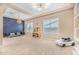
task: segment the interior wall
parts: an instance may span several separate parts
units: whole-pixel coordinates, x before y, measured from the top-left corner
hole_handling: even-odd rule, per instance
[[[3,33],[8,35],[8,34],[12,33],[23,32],[24,32],[24,24],[23,26],[24,22],[22,21],[21,20],[22,23],[21,24],[17,24],[16,19],[5,17],[3,17]]]
[[[5,9],[6,11],[6,6],[4,5],[0,5],[0,45],[2,43],[3,35],[3,16]]]
[[[41,37],[47,39],[45,38],[51,39],[49,38],[54,39],[55,39],[63,37],[69,37],[73,38],[73,16],[74,18],[73,13],[73,9],[71,8],[72,9],[64,10],[59,12],[53,13],[49,15],[41,17],[40,17],[33,19],[34,25],[35,26],[39,26],[40,27]],[[54,34],[46,36],[43,34],[43,27],[42,22],[46,19],[53,18],[54,17],[58,17],[59,19],[59,24],[60,22],[59,26],[60,26],[59,30],[60,30],[59,34]]]
[[[3,17],[5,12],[9,6],[5,4],[1,4],[0,7],[0,44],[4,38],[3,35]],[[15,19],[15,18],[14,17],[14,19]],[[25,27],[25,29],[26,29],[26,28]],[[25,31],[25,30],[24,29],[24,31]]]
[[[47,16],[39,17],[39,18],[35,18],[35,19],[33,19],[34,25],[36,27],[36,26],[39,26],[40,27],[40,34],[41,34],[41,38],[45,38],[45,39],[57,39],[57,38],[61,38],[61,37],[72,37],[73,38],[73,17],[75,17],[73,16],[73,9],[64,10],[64,11],[58,12],[58,13],[56,12],[56,13],[52,13],[53,14],[47,15]],[[48,18],[59,17],[60,20],[60,25],[59,26],[60,26],[60,33],[59,34],[52,34],[52,35],[48,35],[48,36],[46,36],[43,34],[43,26],[42,23],[45,19],[48,19]],[[3,20],[2,17],[3,17],[3,13],[4,13],[5,7],[2,6],[2,7],[0,7],[0,23],[1,25],[0,25],[0,38],[3,37],[2,35],[3,35],[3,21],[2,21]],[[25,27],[25,31],[27,31],[27,28]],[[26,22],[25,22],[26,23]],[[26,26],[26,25],[25,25]]]

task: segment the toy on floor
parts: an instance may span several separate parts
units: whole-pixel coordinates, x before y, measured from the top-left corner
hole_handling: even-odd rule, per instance
[[[63,47],[70,46],[74,46],[75,44],[74,40],[73,40],[69,37],[67,38],[62,38],[56,41],[56,45]]]

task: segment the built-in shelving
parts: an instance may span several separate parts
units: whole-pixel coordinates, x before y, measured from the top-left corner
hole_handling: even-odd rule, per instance
[[[79,55],[79,3],[76,3],[74,9],[74,38],[76,42],[75,51],[73,51],[74,53],[72,54],[76,54]]]
[[[79,41],[79,3],[76,3],[74,9],[74,36],[75,40]]]

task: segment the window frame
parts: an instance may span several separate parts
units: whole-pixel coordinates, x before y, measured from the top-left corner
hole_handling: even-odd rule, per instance
[[[32,21],[30,20],[28,20],[27,23],[27,32],[29,33],[33,33],[33,30],[34,26]],[[29,21],[31,25],[31,29],[29,31],[28,26],[28,25]]]
[[[60,21],[59,17],[50,17],[52,18],[48,18],[44,20],[43,21],[43,34],[48,34],[46,35],[51,34],[49,35],[54,34],[60,34]],[[45,32],[44,29],[45,31],[44,26],[44,21],[47,20],[51,20],[56,18],[58,18],[58,29],[57,33],[45,33]]]

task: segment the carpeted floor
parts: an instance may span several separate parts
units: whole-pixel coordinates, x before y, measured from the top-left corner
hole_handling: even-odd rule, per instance
[[[41,39],[43,38],[38,39],[37,37],[37,39],[30,37],[26,36],[28,37],[24,36],[19,36],[21,37],[8,38],[4,38],[3,40],[2,53],[4,55],[72,55],[73,54],[72,50],[73,52],[74,47],[70,46],[72,47],[62,47],[56,46],[55,41],[57,40],[55,39],[51,40],[47,39]]]

